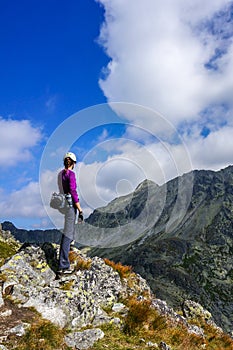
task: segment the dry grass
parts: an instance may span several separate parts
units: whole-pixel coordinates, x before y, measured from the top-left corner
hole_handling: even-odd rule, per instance
[[[78,253],[74,251],[70,251],[69,254],[69,259],[71,264],[74,264],[74,269],[75,271],[82,270],[86,270],[90,269],[92,261],[91,259],[85,259],[78,254]]]
[[[71,280],[66,282],[62,285],[61,285],[60,289],[68,291],[72,289],[74,285],[74,280]]]
[[[127,304],[129,311],[124,321],[125,326],[122,333],[116,326],[104,326],[103,328],[105,335],[104,339],[98,341],[90,350],[100,350],[105,349],[118,350],[125,349],[129,350],[134,349],[143,350],[148,346],[144,345],[148,342],[159,344],[162,341],[169,345],[174,350],[198,350],[202,349],[211,350],[233,350],[233,341],[228,335],[216,332],[216,329],[206,324],[206,323],[202,325],[205,332],[205,338],[187,332],[187,328],[183,325],[179,323],[173,323],[166,318],[160,315],[157,310],[151,307],[150,301],[146,300],[138,300],[135,298],[130,298]]]
[[[41,315],[33,308],[24,308],[20,307],[9,299],[5,297],[4,301],[4,305],[1,309],[1,313],[2,312],[12,311],[7,317],[0,316],[0,337],[4,337],[8,335],[4,343],[7,349],[16,350],[50,350],[54,349],[58,350],[68,350],[69,348],[65,345],[64,340],[65,331],[54,325],[50,322],[41,318]],[[30,325],[25,334],[21,337],[9,332],[12,328],[23,323]]]
[[[133,273],[132,271],[132,267],[131,266],[123,265],[119,262],[120,263],[116,263],[106,258],[104,260],[106,264],[110,266],[116,271],[119,273],[121,279],[129,277],[129,275]]]
[[[153,315],[153,311],[151,307],[151,302],[148,300],[138,301],[136,298],[132,297],[128,300],[127,305],[129,307],[127,316],[125,320],[124,332],[130,335],[135,335],[138,331],[140,329],[147,326],[150,321],[151,323],[151,319]]]
[[[74,263],[77,259],[79,256],[79,254],[75,251],[70,251],[69,254],[69,259],[70,263]]]
[[[128,315],[122,319],[125,325],[124,330],[113,324],[104,325],[102,328],[106,336],[94,344],[89,350],[102,350],[106,349],[113,350],[145,350],[145,348],[149,348],[147,344],[149,342],[158,344],[162,341],[169,345],[172,350],[199,350],[203,349],[210,350],[233,350],[233,340],[225,334],[217,332],[215,328],[205,323],[201,325],[205,332],[205,338],[192,334],[188,333],[186,328],[181,324],[176,324],[172,323],[166,318],[160,315],[151,305],[150,301],[146,300],[138,300],[132,297],[128,300],[127,305],[129,309]],[[39,315],[34,314],[34,318],[31,327],[22,338],[14,336],[16,339],[11,339],[11,343],[5,344],[13,350],[66,350],[70,349],[64,342],[65,331],[45,320],[40,318]]]
[[[31,327],[22,338],[19,339],[17,346],[12,349],[19,350],[50,350],[55,349],[64,350],[68,350],[69,348],[64,342],[64,331],[50,322],[42,319],[32,325]]]

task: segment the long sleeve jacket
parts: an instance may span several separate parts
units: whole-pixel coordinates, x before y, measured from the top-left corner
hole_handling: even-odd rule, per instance
[[[58,185],[60,193],[64,193],[66,194],[70,193],[72,197],[73,203],[75,203],[79,202],[79,199],[77,191],[76,176],[74,172],[74,171],[67,169],[63,169],[58,175]]]

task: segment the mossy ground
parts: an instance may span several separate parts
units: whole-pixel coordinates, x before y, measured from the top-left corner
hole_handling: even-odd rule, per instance
[[[147,330],[143,329],[136,334],[132,335],[126,334],[120,330],[117,326],[111,325],[101,327],[105,334],[104,338],[96,342],[89,350],[101,350],[105,349],[118,350],[131,350],[135,349],[140,350],[145,350],[145,348],[151,348],[146,343],[159,344],[163,341],[170,346],[172,350],[198,350],[202,349],[211,350],[233,350],[233,343],[231,338],[226,335],[218,335],[212,329],[205,339],[195,335],[188,334],[186,330],[182,327],[172,327],[161,329],[161,328],[157,331]]]
[[[17,251],[19,248],[20,247],[16,244],[12,243],[8,243],[0,240],[0,265],[1,267],[4,263],[5,259],[10,257],[14,255]]]

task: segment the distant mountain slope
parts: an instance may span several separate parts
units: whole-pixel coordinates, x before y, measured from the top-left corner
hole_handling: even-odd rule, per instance
[[[195,171],[191,174],[187,174],[166,183],[166,199],[159,219],[151,229],[145,228],[144,235],[132,243],[121,247],[102,249],[92,249],[91,255],[97,254],[128,265],[132,265],[135,271],[141,274],[149,283],[158,298],[165,299],[173,306],[181,305],[184,299],[189,298],[199,302],[211,311],[217,323],[228,331],[233,331],[233,187],[233,167],[230,166],[220,171]],[[181,202],[180,209],[182,220],[175,220],[174,213],[174,206],[177,219],[179,216],[179,211],[177,205],[178,187],[181,180],[184,184],[182,199],[186,192],[185,186],[186,180],[189,175],[193,175],[193,188],[191,200],[184,202],[187,207],[183,208]],[[160,200],[160,196],[163,191],[162,186],[154,189],[153,195],[147,203],[150,213],[156,215],[157,204]],[[145,205],[144,187],[141,185],[142,193],[138,192],[135,201],[131,201],[130,208],[131,215],[136,214],[138,209]],[[108,224],[105,213],[101,222],[101,212],[95,211],[89,219],[92,224],[99,222],[111,225],[111,217]],[[125,217],[121,217],[122,222],[127,219],[128,211]],[[117,212],[117,199],[114,205]],[[104,211],[108,212],[108,205]]]
[[[14,226],[14,224],[8,221],[6,221],[1,224],[4,231],[8,231],[9,230],[14,237],[20,242],[25,243],[23,242],[32,243],[39,243],[50,242],[59,243],[61,238],[61,233],[60,231],[56,229],[44,230],[30,230],[20,229]]]

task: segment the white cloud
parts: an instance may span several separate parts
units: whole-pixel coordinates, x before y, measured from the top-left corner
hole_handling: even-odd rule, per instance
[[[110,154],[105,161],[97,161],[90,164],[79,163],[76,170],[77,174],[77,182],[80,201],[83,208],[85,217],[87,217],[95,208],[105,206],[116,197],[130,193],[146,178],[152,180],[160,185],[179,175],[188,172],[192,169],[192,162],[194,168],[199,169],[206,168],[218,170],[231,161],[233,164],[233,156],[231,151],[233,147],[233,138],[232,140],[233,127],[226,126],[212,132],[205,138],[201,136],[198,130],[192,136],[186,135],[183,142],[178,144],[170,144],[167,142],[153,142],[145,144],[126,138],[112,139],[99,143],[98,148],[102,148]],[[12,218],[18,217],[33,218],[40,218],[42,223],[46,219],[47,215],[58,228],[63,227],[63,216],[49,207],[49,203],[50,197],[53,191],[58,191],[57,184],[57,175],[60,169],[55,171],[47,170],[41,174],[40,181],[40,185],[36,182],[31,182],[20,190],[11,193],[10,195],[1,190],[1,196],[0,211],[2,216]],[[118,154],[112,154],[114,149],[117,150]],[[226,143],[228,146],[228,152],[226,152]],[[41,194],[43,199],[43,204],[41,200]],[[93,152],[97,151],[94,147]]]
[[[32,148],[37,145],[42,138],[42,134],[40,129],[32,126],[28,120],[21,120],[21,121],[9,119],[7,120],[0,117],[0,146],[1,150],[0,155],[0,166],[11,166],[21,162],[25,162],[29,161],[32,157]]]
[[[160,183],[195,168],[217,170],[233,163],[232,150],[233,102],[232,98],[233,86],[233,37],[232,14],[233,2],[228,0],[198,1],[186,0],[147,0],[143,2],[138,0],[130,1],[97,0],[105,7],[105,21],[101,29],[99,40],[111,60],[102,72],[106,74],[100,79],[99,84],[113,109],[133,124],[145,129],[145,133],[135,128],[128,128],[125,137],[139,140],[151,132],[159,142],[154,141],[149,137],[144,139],[144,143],[153,155],[163,176],[151,176]],[[125,150],[121,155],[130,157],[130,152]],[[128,102],[124,104],[113,104],[118,101]],[[174,135],[178,136],[174,143]],[[139,148],[135,147],[135,153]]]
[[[40,184],[36,181],[32,181],[27,185],[16,191],[12,191],[11,193],[7,192],[6,189],[0,188],[1,197],[0,208],[1,218],[14,221],[20,218],[21,222],[24,221],[23,229],[24,227],[26,229],[29,222],[29,228],[36,229],[38,228],[43,229],[51,228],[55,225],[58,229],[63,227],[64,216],[56,210],[49,207],[49,202],[52,192],[57,191],[56,180],[56,172],[47,171],[44,175]],[[41,197],[42,192],[45,196]],[[48,219],[52,219],[52,222]]]
[[[86,207],[88,207],[92,210],[97,207],[105,206],[110,201],[116,197],[130,193],[146,178],[151,180],[160,185],[173,178],[191,170],[191,164],[188,153],[183,145],[171,145],[167,143],[156,142],[145,144],[133,140],[120,138],[99,144],[99,148],[102,148],[110,154],[105,161],[89,164],[81,163],[78,167],[78,184],[81,201],[85,202]],[[115,148],[118,154],[113,155],[112,153]]]
[[[152,180],[160,185],[168,181],[173,178],[188,172],[193,168],[200,169],[207,168],[216,170],[222,168],[224,164],[229,164],[229,159],[233,161],[231,151],[233,144],[232,137],[233,127],[226,126],[211,133],[206,137],[201,136],[198,130],[190,136],[186,134],[182,142],[175,144],[171,144],[167,142],[149,142],[145,144],[129,138],[110,139],[104,142],[101,142],[90,151],[90,157],[92,157],[92,152],[97,153],[102,149],[110,155],[103,161],[97,161],[90,163],[84,161],[78,164],[76,169],[77,175],[77,186],[81,205],[84,211],[85,218],[96,208],[104,206],[116,197],[130,193],[146,178]],[[49,208],[49,200],[52,192],[57,190],[57,175],[59,168],[55,171],[47,170],[41,174],[40,185],[40,189],[44,202],[44,207],[53,223],[58,227],[62,227],[63,223],[63,216],[53,209]],[[228,153],[226,153],[225,146],[225,142],[230,146]],[[117,150],[117,154],[113,154],[113,150]],[[28,190],[27,195],[31,195]],[[36,208],[30,210],[33,212]],[[28,197],[24,197],[26,201]]]
[[[232,103],[233,80],[232,75],[233,60],[232,50],[233,46],[232,41],[223,39],[217,26],[222,30],[226,20],[226,15],[223,15],[224,23],[214,18],[216,12],[226,9],[230,4],[229,0],[199,1],[183,0],[179,1],[175,0],[158,1],[148,0],[144,2],[137,0],[114,1],[110,0],[98,0],[104,6],[106,11],[105,20],[100,36],[100,40],[111,60],[107,68],[107,75],[100,81],[100,85],[109,102],[116,101],[123,101],[137,103],[158,110],[175,125],[188,119],[196,120],[200,111],[212,104]],[[225,52],[222,56],[216,58],[217,70],[207,69],[205,65],[212,59],[215,54],[216,50],[222,50],[224,46]],[[215,33],[211,32],[208,26],[211,20],[215,25]]]
[[[23,217],[27,218],[42,217],[46,216],[46,212],[45,212],[42,204],[40,195],[39,186],[37,182],[30,182],[28,185],[20,189],[9,194],[2,190],[1,202],[0,203],[0,208],[1,216],[4,217],[14,218],[15,217]]]
[[[194,169],[209,169],[218,170],[228,165],[233,164],[233,155],[232,151],[233,147],[233,140],[232,136],[233,132],[233,126],[225,126],[211,133],[207,137],[187,138],[186,140],[187,146],[189,150],[193,165]]]

